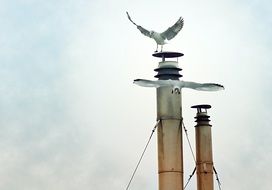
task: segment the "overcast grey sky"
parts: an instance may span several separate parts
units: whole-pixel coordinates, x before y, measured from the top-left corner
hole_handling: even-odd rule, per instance
[[[181,15],[184,19],[184,28],[164,49],[170,51],[179,51],[186,55],[179,60],[184,80],[199,82],[215,82],[225,85],[225,91],[211,93],[207,92],[199,92],[187,89],[183,90],[183,117],[191,140],[194,146],[194,120],[195,112],[190,106],[201,103],[212,104],[210,112],[213,136],[214,162],[221,179],[223,189],[267,190],[271,188],[272,132],[270,125],[272,121],[271,112],[272,100],[271,75],[272,65],[272,2],[267,0],[217,0],[165,1],[157,0],[143,1],[71,0],[16,0],[12,1],[0,0],[0,90],[1,94],[0,101],[0,189],[9,190],[72,190],[77,189],[116,190],[125,189],[136,163],[156,121],[156,89],[141,88],[132,84],[134,78],[152,79],[159,60],[151,56],[156,46],[154,41],[144,36],[128,21],[125,12],[128,10],[135,22],[148,29],[163,31],[177,20]],[[130,189],[157,189],[157,166],[156,137],[154,136]],[[185,181],[194,167],[187,143],[184,139],[185,165]],[[188,189],[196,189],[194,177]]]

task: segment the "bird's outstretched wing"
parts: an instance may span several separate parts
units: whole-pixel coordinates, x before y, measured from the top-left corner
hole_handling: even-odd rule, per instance
[[[172,84],[169,84],[169,82],[165,80],[166,81],[159,80],[155,81],[143,79],[135,79],[133,83],[139,85],[139,86],[148,87],[153,87],[158,88],[164,86],[169,86]]]
[[[139,25],[136,24],[131,18],[128,12],[126,12],[128,18],[136,27],[137,25],[137,29],[141,31],[140,32],[146,36],[151,38],[150,31],[144,28]]]
[[[219,84],[213,83],[200,83],[184,81],[172,80],[159,80],[155,81],[143,79],[135,79],[133,83],[144,87],[153,87],[157,88],[161,87],[170,86],[174,88],[176,87],[183,88],[188,88],[201,91],[215,91],[224,90],[224,86]]]
[[[182,17],[180,17],[178,21],[171,27],[170,27],[165,31],[162,33],[161,34],[162,37],[168,40],[170,40],[176,36],[177,34],[182,28],[184,24],[184,21]]]
[[[213,83],[202,83],[188,82],[184,81],[184,88],[189,88],[201,91],[215,91],[224,90],[224,86],[219,84]]]
[[[146,36],[151,38],[151,36],[150,31],[138,25],[137,28],[138,30],[139,28],[140,32]]]
[[[134,25],[138,26],[134,21],[133,22],[128,12],[126,12],[128,18]]]

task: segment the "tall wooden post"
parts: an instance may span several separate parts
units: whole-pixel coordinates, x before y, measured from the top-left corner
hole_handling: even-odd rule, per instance
[[[172,87],[161,87],[157,89],[157,119],[160,120],[157,132],[158,138],[158,170],[159,186],[159,190],[183,190],[183,158],[182,137],[181,118],[182,120],[181,99],[181,94],[172,93]],[[179,74],[180,68],[178,68],[178,61],[166,61],[166,58],[176,58],[182,56],[183,54],[175,52],[161,52],[159,53],[153,54],[153,56],[162,58],[162,62],[159,63],[159,67],[155,69],[158,73],[155,77],[159,78],[159,80],[178,80],[182,75]]]
[[[197,190],[213,190],[213,166],[212,147],[212,143],[211,126],[209,123],[209,117],[211,117],[207,115],[207,109],[211,108],[211,106],[209,105],[197,105],[191,107],[197,109],[196,120],[197,124],[195,127],[196,149],[196,162],[197,168],[196,166],[197,176]]]

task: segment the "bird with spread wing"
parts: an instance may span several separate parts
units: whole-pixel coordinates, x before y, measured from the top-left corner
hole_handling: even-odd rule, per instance
[[[174,38],[182,28],[184,24],[184,21],[182,17],[180,17],[176,23],[172,26],[170,27],[165,31],[161,33],[156,32],[152,30],[150,30],[150,31],[146,29],[141,26],[136,24],[131,18],[128,12],[126,12],[129,20],[136,26],[137,26],[137,29],[141,31],[140,32],[146,36],[151,38],[155,40],[157,44],[157,47],[155,52],[158,52],[158,45],[161,45],[161,52],[163,48],[163,45],[167,43],[166,40],[170,40]]]
[[[224,90],[224,86],[219,84],[213,83],[199,83],[186,81],[172,80],[171,79],[167,80],[159,80],[155,81],[143,79],[135,79],[133,83],[134,83],[140,86],[147,87],[153,87],[157,88],[162,87],[168,87],[166,86],[172,87],[172,93],[180,94],[182,88],[188,88],[200,91],[215,91]]]

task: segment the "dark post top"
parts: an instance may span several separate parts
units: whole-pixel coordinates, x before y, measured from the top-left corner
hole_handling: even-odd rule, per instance
[[[195,105],[190,107],[192,108],[196,108],[198,113],[206,112],[208,111],[206,110],[211,108],[211,105],[206,104],[203,104],[199,105]],[[202,111],[202,109],[205,109],[205,111]]]
[[[182,77],[182,75],[178,73],[183,69],[181,69],[177,67],[170,66],[166,66],[164,67],[160,67],[154,70],[157,72],[158,72],[156,76],[154,76],[160,80],[169,80],[167,79],[175,80],[179,80],[180,77]],[[159,52],[152,54],[155,57],[162,58],[162,62],[163,62],[167,61],[164,59],[169,58],[176,58],[180,57],[184,55],[183,53],[175,52]]]
[[[177,52],[157,52],[151,55],[155,56],[153,57],[166,58],[171,58],[180,57],[184,55],[183,53]]]
[[[199,127],[205,125],[212,126],[209,123],[210,119],[209,121],[210,116],[207,115],[207,109],[210,109],[211,107],[211,105],[205,104],[200,104],[202,105],[197,105],[191,106],[191,108],[195,108],[197,109],[197,113],[195,118],[197,123],[198,124],[194,127]]]

